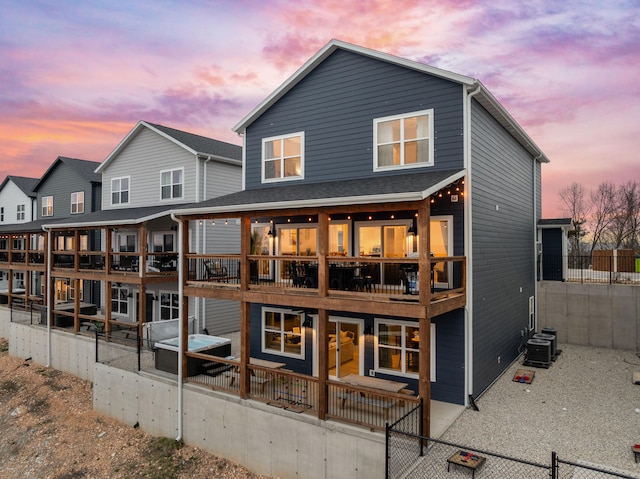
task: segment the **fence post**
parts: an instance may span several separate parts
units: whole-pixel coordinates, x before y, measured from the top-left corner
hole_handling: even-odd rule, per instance
[[[96,327],[95,334],[95,362],[97,363],[99,362],[98,347],[98,331]]]
[[[551,473],[550,475],[551,479],[557,479],[558,477],[558,467],[557,454],[554,450],[552,453],[551,460]]]
[[[141,369],[141,343],[140,332],[140,328],[136,328],[137,334],[136,340],[137,348],[138,371],[138,373]]]
[[[386,422],[385,427],[385,479],[389,479],[389,466],[390,446],[390,427],[388,422]]]
[[[428,447],[428,442],[424,438],[424,423],[423,419],[424,409],[424,398],[420,398],[419,407],[419,425],[418,423],[419,429],[419,435],[420,439],[418,442],[420,449],[419,454],[421,457],[424,456],[424,450],[427,445]]]

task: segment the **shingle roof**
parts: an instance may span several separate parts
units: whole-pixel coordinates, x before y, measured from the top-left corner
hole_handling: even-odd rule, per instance
[[[161,131],[197,152],[220,157],[232,159],[241,160],[242,152],[242,148],[236,145],[210,138],[186,132],[154,123],[144,122]]]
[[[570,226],[572,225],[572,218],[556,218],[554,219],[542,219],[538,220],[538,226],[553,226],[557,227]]]
[[[248,210],[264,210],[274,208],[360,204],[385,201],[415,201],[425,198],[434,192],[458,179],[464,175],[464,170],[456,169],[397,175],[316,183],[285,184],[242,191],[200,202],[175,208],[175,214],[189,214],[208,211],[213,212]]]
[[[33,189],[40,179],[12,175],[8,175],[5,179],[0,186],[0,191],[8,181],[12,181],[24,194],[28,196],[34,197],[36,196],[33,191]]]
[[[95,173],[96,168],[101,164],[97,162],[60,156],[50,165],[50,166],[47,170],[34,186],[32,191],[37,191],[37,190],[53,170],[61,163],[63,163],[74,170],[84,179],[89,182],[98,183],[102,183],[102,175]]]
[[[45,219],[42,224],[63,227],[75,227],[90,226],[113,225],[136,224],[170,214],[172,209],[181,206],[173,204],[171,205],[165,205],[131,208],[123,208],[102,210],[75,217],[68,217],[60,220],[47,222]]]

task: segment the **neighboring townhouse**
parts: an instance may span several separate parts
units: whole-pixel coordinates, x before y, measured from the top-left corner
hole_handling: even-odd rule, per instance
[[[2,228],[8,225],[12,225],[31,222],[34,218],[35,212],[36,198],[32,188],[37,184],[38,179],[18,176],[8,175],[0,185],[0,266],[8,264],[10,255],[8,249],[18,249],[20,245],[20,240],[15,239],[15,245],[13,237],[9,242],[9,236],[2,233],[5,229],[10,230],[15,227]],[[18,294],[23,293],[24,287],[21,283],[21,279],[24,275],[23,271],[17,271],[11,274],[6,270],[0,269],[0,301],[5,302],[9,291],[9,283],[12,276],[11,287]]]
[[[47,296],[46,287],[46,264],[47,238],[43,225],[68,217],[78,218],[84,215],[100,209],[101,195],[101,178],[93,172],[100,163],[84,160],[59,156],[49,167],[42,177],[32,185],[32,193],[35,199],[35,211],[30,221],[22,223],[0,227],[5,241],[0,241],[0,250],[4,247],[5,254],[0,252],[0,268],[4,268],[9,276],[6,289],[12,293],[7,295],[9,303],[13,293],[18,301],[42,303]],[[51,283],[51,294],[57,302],[66,302],[74,299],[77,290],[91,301],[98,301],[100,296],[93,283],[74,284],[68,277],[54,278]],[[55,247],[60,250],[71,249],[70,239],[59,239]],[[6,256],[7,262],[2,261]]]
[[[216,195],[226,194],[240,189],[241,150],[238,146],[159,125],[140,121],[100,165],[96,165],[94,174],[102,179],[101,211],[49,225],[53,245],[51,275],[57,283],[61,277],[81,283],[92,280],[101,293],[88,302],[85,296],[68,309],[53,305],[53,325],[73,328],[75,332],[96,328],[109,333],[118,330],[136,330],[143,335],[142,325],[147,322],[179,318],[178,277],[178,223],[171,219],[170,210],[180,205],[198,202]],[[225,316],[233,323],[238,314],[238,306],[234,302],[193,300],[188,314],[197,320],[198,330],[208,327],[207,314],[216,313],[223,324],[216,332],[224,332]],[[185,233],[198,251],[206,251],[207,242],[228,245],[223,236],[208,233],[206,228],[195,222]]]
[[[174,211],[185,227],[196,222],[213,225],[234,221],[241,223],[240,254],[201,254],[185,241],[186,264],[183,286],[185,297],[225,299],[239,302],[240,359],[219,361],[238,368],[240,374],[227,383],[223,374],[187,378],[245,397],[298,408],[314,415],[379,428],[403,414],[420,399],[424,400],[424,434],[430,434],[431,402],[464,406],[484,391],[518,357],[522,338],[535,328],[536,266],[536,225],[540,215],[541,164],[549,160],[479,80],[336,40],[331,41],[233,128],[244,140],[243,190]],[[183,334],[184,350],[191,348]]]
[[[30,222],[35,219],[35,215],[36,197],[33,190],[39,179],[10,175],[8,175],[0,185],[0,226],[11,224]]]

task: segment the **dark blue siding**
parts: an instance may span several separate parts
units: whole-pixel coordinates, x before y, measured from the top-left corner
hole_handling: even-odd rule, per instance
[[[434,108],[435,164],[431,169],[449,169],[463,167],[463,92],[461,86],[446,80],[342,50],[337,50],[251,125],[246,131],[246,147],[247,167],[245,171],[247,189],[261,187],[261,138],[300,132],[305,132],[305,182],[319,182],[340,179],[373,176],[373,119],[383,117]],[[388,174],[406,173],[407,170],[383,173]]]
[[[460,404],[464,404],[464,366],[465,362],[464,343],[464,311],[462,309],[442,315],[432,320],[436,327],[436,382],[432,382],[431,387],[432,399]],[[299,373],[311,375],[312,369],[313,347],[311,334],[305,338],[305,354],[306,360],[299,360],[278,355],[264,354],[261,350],[261,304],[251,304],[251,356],[264,359],[285,363],[287,368]],[[374,367],[375,344],[373,335],[365,335],[365,346],[364,369],[365,373]],[[418,391],[418,381],[406,378],[378,372],[375,376],[386,379],[407,382],[411,390]],[[349,315],[344,318],[359,319],[364,319],[364,329],[373,328],[375,318],[371,315]],[[400,317],[377,315],[377,319],[384,319],[407,320]],[[332,313],[336,317],[341,315]]]
[[[474,381],[472,393],[476,396],[483,392],[518,355],[518,347],[521,341],[521,331],[528,326],[528,301],[535,291],[535,212],[539,210],[539,193],[534,206],[534,191],[539,190],[533,179],[534,164],[529,154],[480,106],[474,100],[472,110],[472,168],[471,172],[473,256],[472,282],[473,292],[473,345]]]

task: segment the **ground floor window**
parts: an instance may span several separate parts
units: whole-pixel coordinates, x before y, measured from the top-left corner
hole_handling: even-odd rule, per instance
[[[264,308],[262,314],[262,351],[266,353],[292,356],[304,358],[304,336],[302,332],[302,314],[284,310],[277,310]]]
[[[178,293],[162,292],[160,295],[160,319],[165,320],[174,319],[179,317],[179,297]]]
[[[375,358],[375,366],[378,371],[392,371],[399,374],[417,378],[419,373],[419,361],[420,333],[418,323],[414,322],[406,322],[380,319],[375,322],[377,344]],[[431,381],[435,382],[435,343],[435,325],[432,323],[430,344],[431,358]]]
[[[113,286],[111,290],[111,309],[113,314],[128,315],[128,297],[129,291],[127,287],[123,287]]]

